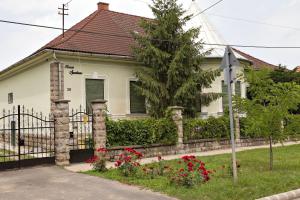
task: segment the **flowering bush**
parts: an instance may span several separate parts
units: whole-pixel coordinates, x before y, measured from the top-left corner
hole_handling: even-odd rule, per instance
[[[86,161],[86,162],[91,164],[93,167],[93,169],[99,172],[102,172],[107,171],[106,165],[107,157],[107,151],[108,153],[107,149],[103,148],[98,148],[100,149],[97,149],[98,154],[96,157],[96,155]]]
[[[139,152],[131,148],[125,148],[123,153],[119,155],[119,159],[116,161],[115,165],[121,172],[126,177],[135,175],[137,172],[138,168],[140,165],[139,160],[143,157],[142,153]]]
[[[179,162],[178,162],[182,167],[171,175],[171,183],[182,185],[188,187],[192,187],[199,184],[206,182],[210,180],[210,176],[208,175],[212,174],[212,171],[206,169],[205,164],[194,156],[183,156]]]

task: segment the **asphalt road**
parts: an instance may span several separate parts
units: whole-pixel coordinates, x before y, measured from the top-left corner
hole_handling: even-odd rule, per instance
[[[117,182],[77,173],[70,172],[58,167],[52,166],[50,167],[42,167],[25,169],[14,171],[0,172],[0,200],[171,200],[172,198],[156,193],[147,190],[143,190],[137,187],[125,185]]]

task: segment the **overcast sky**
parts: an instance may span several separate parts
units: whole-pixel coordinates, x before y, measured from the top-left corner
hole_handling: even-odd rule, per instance
[[[277,46],[300,46],[300,0],[224,0],[224,1],[208,11],[207,16],[225,40],[230,44],[256,45]],[[0,69],[3,69],[29,55],[41,47],[61,33],[60,31],[22,26],[0,23],[0,38],[1,42],[0,49]],[[61,27],[61,16],[58,15],[58,6],[69,1],[57,0],[1,0],[0,11],[0,19],[52,26]],[[300,64],[300,49],[261,49],[243,48],[242,50],[250,54],[273,64],[281,64],[286,65],[291,69]],[[110,10],[143,16],[150,17],[153,15],[145,2],[150,2],[150,0],[102,0],[110,4]],[[66,27],[68,28],[88,15],[97,9],[97,4],[100,0],[73,0],[69,5],[69,16],[66,17]],[[265,23],[279,25],[293,28],[286,28],[278,26],[270,26],[250,23],[245,21],[238,21],[217,16],[215,15],[253,20]],[[218,0],[196,0],[200,7],[204,9]],[[180,0],[179,2],[183,3],[186,9],[190,4],[191,0]]]

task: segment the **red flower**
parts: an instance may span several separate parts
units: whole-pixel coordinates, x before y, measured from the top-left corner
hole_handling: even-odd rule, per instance
[[[188,171],[190,172],[194,171],[193,167],[188,167]]]
[[[97,152],[100,152],[105,153],[109,151],[105,148],[99,148],[98,147]]]
[[[192,155],[193,156],[186,156],[188,155],[184,156],[183,155],[182,160],[184,160],[184,162],[189,162],[187,161],[195,160],[196,157]]]
[[[130,148],[124,148],[124,150],[130,153],[135,153],[136,151],[134,149]]]
[[[180,174],[180,176],[185,177],[187,177],[189,175],[185,173],[186,174]]]
[[[132,158],[131,156],[127,156],[124,158],[125,162],[131,162]]]
[[[117,167],[121,166],[122,162],[121,160],[117,160],[115,164],[116,168]]]
[[[185,170],[182,168],[178,171],[183,172]]]
[[[205,170],[203,171],[202,172],[203,177],[204,176],[208,176],[209,172]]]
[[[139,159],[143,157],[143,154],[139,152],[135,151],[134,153]]]
[[[98,156],[94,156],[92,157],[85,162],[87,163],[94,163],[99,159]]]
[[[194,164],[191,162],[190,162],[186,165],[189,167],[194,167]]]

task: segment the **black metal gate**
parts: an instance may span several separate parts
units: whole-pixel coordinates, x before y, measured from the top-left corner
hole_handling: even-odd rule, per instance
[[[41,113],[37,113],[32,109],[26,111],[24,107],[18,106],[16,110],[14,106],[12,110],[3,110],[0,119],[0,170],[4,170],[38,165],[45,164],[55,164],[55,154],[54,145],[55,139],[54,120],[52,120],[50,116],[45,116]]]
[[[70,144],[69,142],[70,150],[70,162],[73,163],[83,162],[87,160],[94,155],[94,151],[93,149],[94,145],[93,138],[93,125],[92,127],[93,119],[93,115],[88,113],[87,111],[80,106],[79,110],[76,110],[72,109],[70,116]]]

